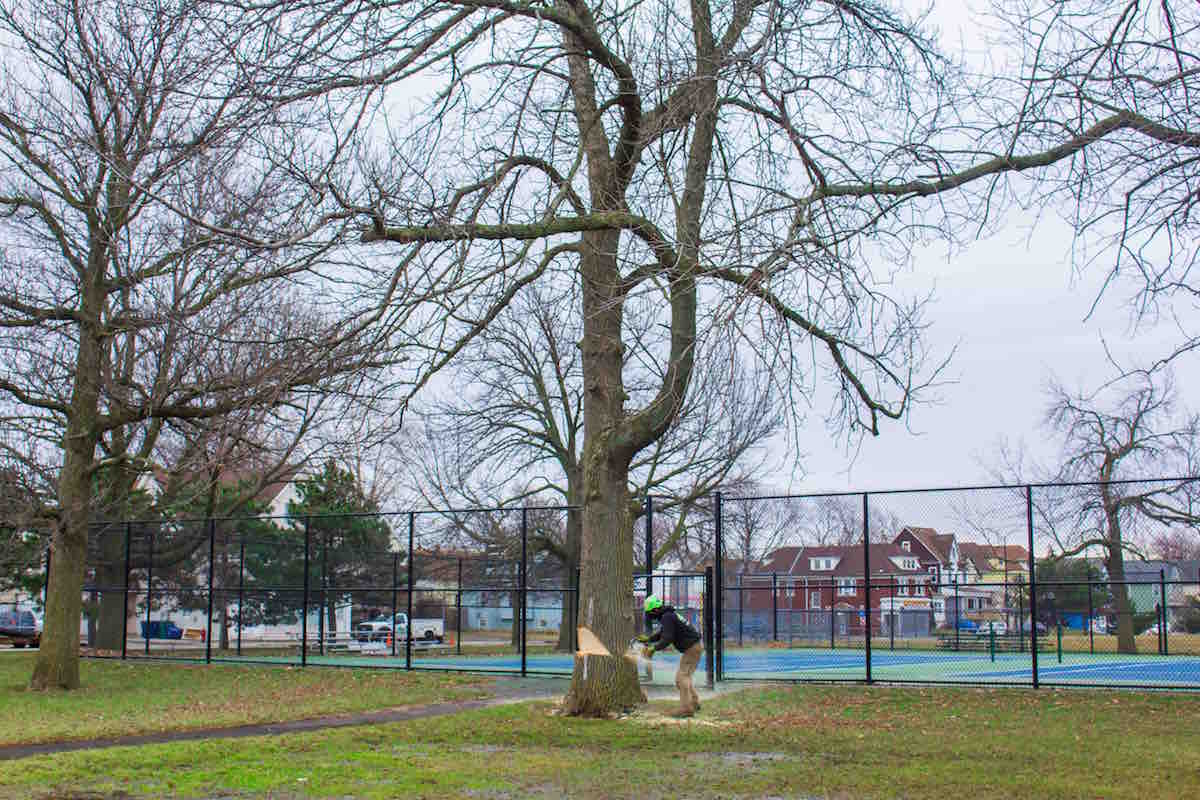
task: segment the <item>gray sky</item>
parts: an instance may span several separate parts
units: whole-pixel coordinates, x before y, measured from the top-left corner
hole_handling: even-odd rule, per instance
[[[914,408],[908,429],[896,422],[883,429],[879,437],[865,440],[853,461],[842,443],[833,442],[816,416],[801,440],[807,456],[789,477],[784,473],[776,485],[791,492],[858,489],[922,487],[991,482],[982,460],[993,459],[998,438],[1023,441],[1032,457],[1051,462],[1055,453],[1040,426],[1046,403],[1045,386],[1052,375],[1072,390],[1093,390],[1116,374],[1106,357],[1104,342],[1126,366],[1142,366],[1169,352],[1181,341],[1169,322],[1133,327],[1130,285],[1109,287],[1094,312],[1090,312],[1112,259],[1098,258],[1094,268],[1077,275],[1072,268],[1072,229],[1051,211],[1038,218],[1017,209],[1003,218],[997,232],[948,257],[943,246],[918,253],[912,271],[897,281],[902,294],[910,297],[932,287],[936,296],[928,312],[930,342],[940,353],[959,347],[946,375],[955,382],[940,389],[940,403]],[[930,20],[942,33],[942,45],[949,53],[959,52],[967,63],[1005,59],[982,40],[983,29],[967,7],[986,8],[980,0],[935,0]],[[1176,360],[1173,370],[1181,403],[1196,410],[1197,403],[1188,401],[1188,389],[1195,386],[1200,356]]]
[[[911,415],[911,433],[897,422],[882,428],[880,437],[864,441],[854,462],[815,417],[802,441],[809,455],[792,476],[788,491],[926,487],[990,481],[978,459],[992,457],[998,437],[1024,441],[1033,456],[1048,460],[1054,455],[1039,426],[1046,404],[1044,389],[1052,374],[1072,389],[1093,389],[1114,375],[1101,338],[1121,361],[1141,365],[1170,351],[1177,338],[1168,323],[1132,328],[1131,286],[1111,286],[1089,319],[1089,311],[1104,277],[1101,260],[1095,268],[1075,276],[1071,266],[1071,230],[1062,220],[1048,214],[1039,219],[1017,212],[1007,216],[999,231],[947,259],[944,249],[924,251],[898,285],[908,295],[932,286],[936,295],[929,310],[929,340],[940,353],[959,345],[946,376],[955,381],[939,389],[940,403],[917,407]],[[1196,386],[1197,357],[1177,361],[1174,372],[1181,401],[1186,404],[1189,386]]]

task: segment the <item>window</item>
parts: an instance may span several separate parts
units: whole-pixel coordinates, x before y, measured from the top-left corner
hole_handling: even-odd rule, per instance
[[[903,551],[907,552],[911,552],[911,542],[907,540],[901,541],[901,547]]]
[[[814,571],[824,571],[833,570],[835,562],[833,558],[812,558],[810,561],[810,569]]]
[[[856,592],[856,580],[853,578],[839,578],[837,582],[838,584],[838,596],[853,596]]]
[[[918,569],[917,559],[913,558],[904,558],[902,564],[902,568],[906,570],[914,570]]]
[[[812,591],[810,599],[810,608],[821,608],[821,593],[818,591]]]
[[[794,586],[788,586],[785,590],[785,598],[789,600],[793,599],[795,594]]]

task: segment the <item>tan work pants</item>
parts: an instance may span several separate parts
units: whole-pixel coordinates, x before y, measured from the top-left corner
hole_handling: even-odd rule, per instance
[[[698,642],[681,655],[675,682],[680,694],[680,714],[694,714],[699,707],[699,698],[693,683],[693,676],[698,666],[703,650],[702,643]]]

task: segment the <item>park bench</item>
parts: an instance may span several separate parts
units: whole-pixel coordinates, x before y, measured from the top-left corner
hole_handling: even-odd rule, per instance
[[[959,631],[956,636],[955,631],[940,631],[936,633],[937,647],[945,650],[989,652],[992,645],[991,637],[986,633],[980,634],[973,631]],[[1030,650],[1029,631],[1023,634],[1016,632],[994,635],[995,652],[1026,652]],[[1054,649],[1054,643],[1048,636],[1038,636],[1038,651]]]

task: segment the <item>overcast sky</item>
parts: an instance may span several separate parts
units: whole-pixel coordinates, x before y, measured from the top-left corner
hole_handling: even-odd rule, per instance
[[[804,441],[809,455],[793,475],[790,490],[897,488],[949,485],[988,481],[987,471],[978,461],[991,455],[998,438],[1023,439],[1033,453],[1048,459],[1052,454],[1039,427],[1046,406],[1045,385],[1052,374],[1072,389],[1092,389],[1113,376],[1101,337],[1119,357],[1145,363],[1168,351],[1174,339],[1167,324],[1148,330],[1132,330],[1128,286],[1107,292],[1089,319],[1089,311],[1104,276],[1099,269],[1076,277],[1070,266],[1070,229],[1058,219],[1044,218],[1030,234],[1031,218],[1015,213],[1001,231],[947,260],[944,253],[925,252],[905,281],[913,293],[932,284],[935,296],[929,311],[929,341],[942,353],[958,345],[937,404],[919,406],[912,412],[910,433],[901,423],[890,423],[877,438],[865,440],[852,464],[843,446],[833,441],[815,418]],[[1197,366],[1194,358],[1175,366],[1176,383],[1184,403]]]
[[[1045,213],[1040,220],[1017,211],[1006,216],[1001,230],[947,259],[944,247],[920,253],[900,289],[909,297],[933,286],[936,295],[929,311],[929,340],[940,353],[958,345],[947,375],[956,382],[940,389],[941,403],[915,408],[908,432],[902,424],[892,423],[876,438],[865,440],[852,463],[843,444],[832,441],[820,420],[814,418],[801,442],[808,455],[790,475],[782,475],[777,487],[791,492],[922,487],[989,482],[988,470],[978,462],[992,456],[999,437],[1024,441],[1032,455],[1051,461],[1054,453],[1039,426],[1046,407],[1045,383],[1053,374],[1070,389],[1093,390],[1116,373],[1106,359],[1103,340],[1126,364],[1144,365],[1169,352],[1179,340],[1169,323],[1132,328],[1129,285],[1111,288],[1088,317],[1111,260],[1100,259],[1095,269],[1076,276],[1071,267],[1071,230],[1059,217]],[[978,25],[971,23],[961,0],[936,3],[931,21],[943,32],[943,46],[970,61],[979,57],[983,47]],[[1197,384],[1200,356],[1177,360],[1173,371],[1181,403],[1196,411],[1200,401],[1187,398]]]

